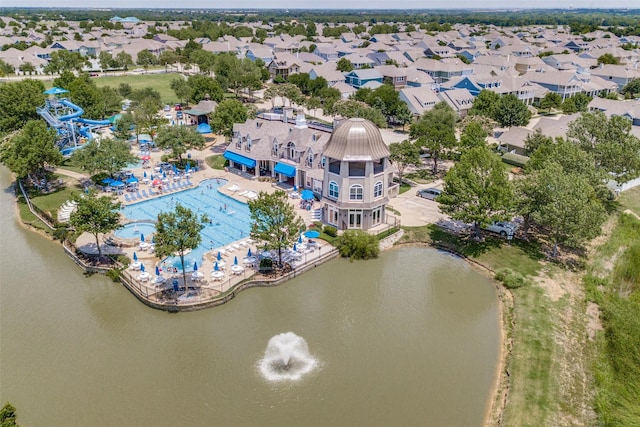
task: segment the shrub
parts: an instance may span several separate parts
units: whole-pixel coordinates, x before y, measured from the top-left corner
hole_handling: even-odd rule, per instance
[[[60,240],[58,241],[64,242],[70,233],[68,229],[65,225],[60,224],[59,223],[53,231],[52,235],[55,240]]]
[[[314,227],[321,230],[323,226],[323,223],[320,221],[314,221],[312,224]]]
[[[353,259],[364,259],[377,258],[379,251],[379,243],[377,237],[366,233],[360,230],[349,230],[344,232],[342,236],[338,240],[336,245],[339,251],[341,256]]]
[[[524,286],[529,284],[529,281],[521,274],[512,270],[507,268],[496,271],[495,279],[501,282],[506,288],[511,289],[516,289]]]
[[[323,232],[326,234],[332,237],[336,237],[337,235],[337,228],[333,226],[326,225],[325,227],[324,225]]]
[[[120,270],[116,268],[112,268],[106,272],[106,276],[110,278],[114,282],[119,282],[120,280]]]
[[[170,158],[170,156],[166,154],[163,154],[161,157],[161,162],[168,162]]]
[[[259,265],[259,270],[262,274],[263,273],[271,272],[273,268],[273,263],[272,259],[268,258],[262,258]]]

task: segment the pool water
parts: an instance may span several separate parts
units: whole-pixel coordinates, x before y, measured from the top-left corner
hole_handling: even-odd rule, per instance
[[[201,182],[198,186],[191,189],[166,195],[158,198],[129,205],[123,208],[122,213],[130,220],[146,220],[157,221],[157,213],[171,211],[177,203],[199,214],[206,214],[210,220],[201,231],[202,240],[200,245],[185,256],[185,270],[192,269],[194,262],[201,263],[204,255],[207,251],[227,245],[233,242],[249,236],[251,220],[248,205],[232,198],[218,191],[218,187],[226,185],[228,181],[220,179],[210,179]],[[171,257],[165,260],[168,265],[181,269],[180,257]]]
[[[128,239],[137,238],[139,239],[142,233],[146,238],[150,238],[155,232],[155,224],[151,222],[136,222],[134,223],[126,224],[123,228],[116,230],[114,234],[118,237]]]

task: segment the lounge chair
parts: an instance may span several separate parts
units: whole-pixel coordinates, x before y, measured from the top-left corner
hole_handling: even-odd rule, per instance
[[[142,190],[142,196],[145,198],[149,197],[146,191],[147,190]]]
[[[237,194],[241,196],[246,196],[249,192],[249,190],[244,190],[241,192]]]
[[[129,202],[131,201],[128,194],[125,194],[124,197],[125,202]]]

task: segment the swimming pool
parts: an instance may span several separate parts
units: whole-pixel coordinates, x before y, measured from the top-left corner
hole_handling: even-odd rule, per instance
[[[158,198],[129,205],[122,208],[122,213],[130,220],[145,220],[156,221],[158,213],[165,211],[172,211],[177,202],[199,214],[206,214],[210,221],[201,232],[202,240],[200,245],[185,256],[185,269],[190,270],[195,262],[202,263],[203,255],[209,250],[227,245],[235,241],[249,236],[251,220],[248,205],[232,198],[218,191],[218,187],[226,185],[228,181],[220,179],[209,179],[203,181],[197,186],[191,189],[166,195]],[[179,268],[181,267],[179,257],[171,257],[166,260],[167,264]]]
[[[151,237],[152,234],[155,233],[155,224],[152,222],[136,222],[132,223],[126,224],[123,228],[119,229],[114,232],[115,236],[122,238],[128,239],[137,238],[139,239],[141,234],[145,235],[145,237]]]

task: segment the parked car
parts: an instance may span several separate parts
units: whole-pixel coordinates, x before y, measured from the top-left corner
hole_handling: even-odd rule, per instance
[[[175,103],[174,110],[177,111],[181,111],[182,109],[182,108],[181,104],[177,103],[176,105]]]
[[[165,104],[163,110],[166,112],[170,112],[171,110],[171,106],[167,104],[166,106]]]
[[[508,222],[494,221],[482,229],[492,232],[497,233],[504,237],[512,238],[517,231],[518,225],[514,223]]]
[[[422,189],[417,191],[416,195],[420,197],[425,198],[431,200],[435,200],[442,192],[442,190],[434,188],[425,188],[427,189]]]
[[[176,113],[176,117],[179,119],[182,119],[183,118],[183,114],[182,111],[177,111]]]

